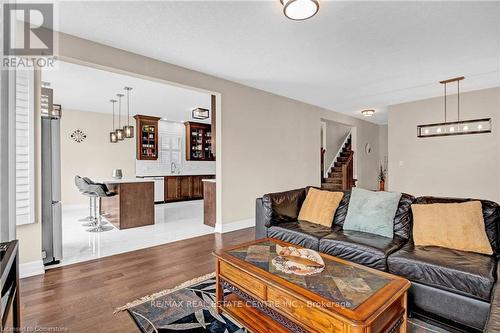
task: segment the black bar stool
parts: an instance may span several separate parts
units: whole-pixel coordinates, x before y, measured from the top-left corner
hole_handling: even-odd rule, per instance
[[[97,195],[88,189],[88,182],[78,175],[75,175],[75,184],[81,194],[87,196],[89,199],[89,216],[79,220],[82,221],[88,221],[81,225],[85,226],[94,226],[97,224],[97,220],[96,201]]]
[[[100,232],[109,231],[114,228],[110,226],[104,226],[105,223],[102,220],[102,216],[100,215],[101,199],[103,197],[111,197],[116,195],[116,193],[110,191],[105,184],[92,182],[90,179],[84,177],[83,179],[87,184],[88,191],[92,192],[96,197],[96,203],[95,210],[97,213],[96,218],[97,216],[96,224],[91,228],[86,230],[89,232]]]

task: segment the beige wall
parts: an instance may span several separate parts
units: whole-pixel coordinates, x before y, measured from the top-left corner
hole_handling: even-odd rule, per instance
[[[328,168],[331,164],[343,142],[352,127],[336,122],[325,120],[326,128],[326,143],[325,164],[325,168]]]
[[[388,175],[390,171],[388,168],[388,126],[386,125],[380,125],[379,130],[379,145],[378,143],[379,151],[379,163],[382,163],[387,169],[387,173],[386,177],[385,182],[386,189],[389,189],[389,179]]]
[[[303,186],[320,184],[320,122],[322,118],[355,126],[358,132],[357,152],[359,187],[376,188],[377,177],[379,126],[365,121],[225,80],[142,56],[88,41],[64,34],[59,34],[59,51],[61,59],[115,70],[119,72],[130,73],[147,78],[154,78],[219,93],[222,95],[220,127],[221,132],[218,136],[217,162],[220,167],[218,184],[222,186],[222,224],[254,218],[255,198],[269,192],[286,190]],[[373,153],[369,155],[362,153],[364,145],[368,142],[373,146]],[[24,237],[40,237],[39,234]]]
[[[379,143],[378,145],[380,150],[379,153],[379,159],[382,161],[388,157],[388,126],[386,125],[380,125],[379,128]]]
[[[284,190],[307,185],[319,185],[320,181],[319,135],[320,117],[358,126],[359,135],[358,145],[369,140],[376,151],[370,156],[360,156],[359,173],[360,186],[374,187],[376,183],[376,167],[378,159],[378,126],[367,122],[293,100],[187,69],[64,34],[59,34],[59,52],[63,59],[89,63],[185,85],[222,93],[222,142],[220,154],[222,169],[222,219],[224,224],[254,217],[254,199],[267,192]]]
[[[390,106],[389,111],[389,185],[391,190],[402,191],[417,195],[437,195],[482,198],[500,201],[499,186],[500,182],[499,161],[500,157],[499,146],[500,133],[498,127],[500,119],[500,88],[482,90],[461,94],[461,119],[492,117],[493,132],[489,134],[426,138],[416,138],[416,124],[434,123],[443,121],[443,97]],[[450,97],[448,101],[449,118],[456,119],[456,95]]]
[[[63,207],[67,205],[82,204],[88,204],[88,199],[80,194],[74,183],[75,175],[85,176],[98,181],[102,181],[111,178],[112,170],[116,168],[122,169],[125,178],[135,177],[135,150],[136,138],[128,139],[114,143],[109,143],[109,135],[112,125],[112,115],[100,113],[65,109],[61,121],[61,165],[62,173],[61,178]],[[87,136],[83,142],[79,143],[75,142],[70,136],[77,129],[82,130]],[[126,123],[126,117],[122,117],[121,124]],[[119,119],[115,118],[116,124]]]

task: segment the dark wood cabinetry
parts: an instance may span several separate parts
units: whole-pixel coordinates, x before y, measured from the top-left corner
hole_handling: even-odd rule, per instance
[[[186,160],[199,161],[212,161],[215,159],[212,148],[212,126],[208,124],[192,122],[185,122],[186,134]]]
[[[156,117],[141,115],[135,115],[134,117],[136,121],[136,158],[139,160],[158,160],[158,122],[161,118]]]
[[[192,176],[193,194],[194,198],[195,197],[203,198],[203,184],[202,179],[211,179],[214,177],[210,176],[206,177],[202,176]]]
[[[164,198],[166,202],[182,201],[191,200],[203,199],[203,184],[202,179],[214,179],[216,175],[197,175],[189,176],[180,175],[176,176],[166,176],[164,184]]]

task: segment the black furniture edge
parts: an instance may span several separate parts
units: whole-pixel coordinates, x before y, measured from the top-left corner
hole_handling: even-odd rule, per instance
[[[0,279],[1,300],[0,325],[0,331],[9,330],[15,332],[20,330],[20,310],[19,287],[19,266],[18,245],[18,241],[16,240],[6,243],[2,243],[0,244],[6,246],[6,250],[1,252],[0,267],[1,276]],[[12,309],[12,327],[6,327],[7,318]]]

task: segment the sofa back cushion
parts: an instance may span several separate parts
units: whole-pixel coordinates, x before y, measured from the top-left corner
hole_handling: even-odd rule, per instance
[[[407,240],[411,238],[412,220],[413,220],[411,208],[412,203],[415,201],[415,197],[405,193],[402,193],[401,197],[396,214],[394,220],[394,234]]]
[[[343,197],[343,192],[321,190],[314,188],[309,188],[306,198],[302,205],[298,218],[300,220],[307,221],[313,223],[319,224],[324,226],[331,227],[333,222],[333,218],[339,204]]]
[[[439,197],[425,196],[423,197],[419,197],[415,200],[415,204],[423,204],[446,203],[459,203],[471,201],[480,201],[481,203],[483,216],[486,232],[488,238],[492,248],[495,254],[500,255],[499,246],[499,225],[500,221],[499,210],[499,206],[497,203],[487,200],[481,200],[466,198],[455,198]]]
[[[413,222],[413,238],[415,245],[426,246],[437,246],[464,251],[479,253],[489,255],[493,254],[492,248],[486,234],[484,220],[480,201],[468,201],[470,202],[458,203],[412,204]]]
[[[295,221],[297,220],[301,207],[306,197],[306,191],[305,187],[300,189],[292,190],[284,192],[273,193],[267,194],[263,196],[264,217],[267,228],[273,223],[279,223]]]
[[[402,193],[394,219],[394,235],[402,238],[407,240],[411,237],[412,218],[411,205],[416,198],[406,193]],[[348,209],[350,199],[351,191],[346,191],[343,198],[338,207],[335,215],[334,220],[333,228],[337,230],[342,229]]]
[[[393,221],[396,213],[401,196],[401,193],[380,191],[380,192],[373,191],[357,188],[353,188],[351,194],[348,212],[343,226],[344,230],[360,231],[378,235],[389,238],[393,238],[394,234],[394,225]]]

